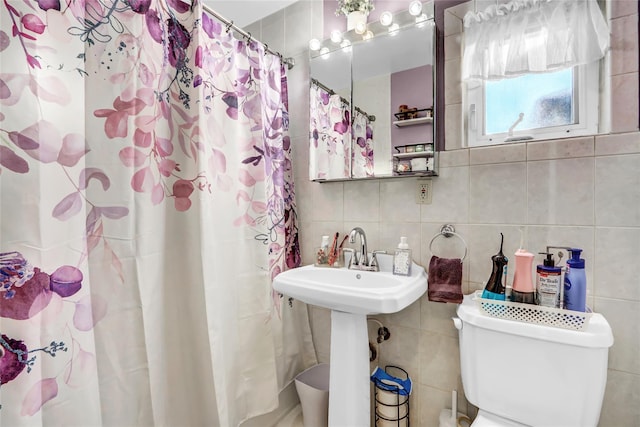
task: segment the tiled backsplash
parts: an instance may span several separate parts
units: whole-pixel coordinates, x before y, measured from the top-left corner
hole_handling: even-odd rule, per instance
[[[305,41],[321,35],[321,2],[302,1],[251,26],[248,31],[274,48],[296,59],[296,67],[289,72],[290,132],[294,148],[294,167],[304,263],[312,262],[312,250],[322,235],[338,231],[343,233],[358,225],[366,231],[370,249],[393,249],[402,235],[408,236],[415,260],[426,267],[430,258],[429,243],[443,223],[453,223],[468,244],[469,254],[464,264],[463,279],[466,293],[482,288],[491,271],[490,256],[498,250],[500,232],[505,233],[505,254],[511,254],[519,247],[519,228],[525,228],[528,248],[536,253],[550,243],[583,247],[591,306],[606,317],[613,328],[615,343],[610,352],[608,382],[600,425],[604,427],[640,426],[640,335],[637,328],[640,323],[640,136],[638,129],[638,70],[637,1],[615,0],[612,9],[612,135],[471,149],[461,149],[461,106],[455,76],[460,25],[448,16],[445,43],[447,49],[446,144],[448,151],[441,153],[439,177],[434,178],[432,205],[415,204],[416,179],[381,180],[317,184],[308,181],[308,55]],[[437,427],[439,411],[450,405],[450,389],[458,388],[460,409],[467,409],[460,381],[457,333],[451,321],[456,305],[429,302],[426,297],[395,315],[377,316],[391,331],[391,339],[381,344],[379,364],[394,363],[408,370],[417,385],[411,399],[412,426]],[[319,361],[329,361],[330,320],[327,310],[308,308]],[[433,248],[440,256],[461,256],[462,247],[451,239],[438,239]]]

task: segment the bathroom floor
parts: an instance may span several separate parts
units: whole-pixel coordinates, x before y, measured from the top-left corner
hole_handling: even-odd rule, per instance
[[[302,406],[298,405],[290,411],[283,419],[279,421],[275,427],[303,427],[303,421],[301,407]]]

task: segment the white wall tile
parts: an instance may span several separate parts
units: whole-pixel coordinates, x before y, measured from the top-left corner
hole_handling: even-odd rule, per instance
[[[313,186],[314,195],[313,196],[313,220],[318,221],[342,221],[344,217],[344,207],[343,200],[344,190],[342,182],[332,182],[330,183],[324,183]]]
[[[462,102],[462,87],[460,78],[461,60],[459,59],[454,59],[448,58],[445,62],[445,105],[454,104]]]
[[[597,227],[595,233],[595,259],[594,274],[595,296],[600,297],[640,301],[640,228],[611,228]]]
[[[379,221],[380,215],[380,186],[379,181],[354,181],[354,182],[344,182],[344,219],[347,221]]]
[[[594,137],[578,137],[545,141],[533,142],[526,144],[527,148],[527,161],[555,159],[577,157],[586,157],[594,155]]]
[[[464,136],[462,132],[462,104],[456,102],[456,104],[445,105],[445,121],[444,125],[445,129],[445,140],[446,150],[457,150],[463,148]]]
[[[613,134],[609,135],[597,136],[595,142],[595,154],[598,156],[622,154],[640,153],[640,132],[634,132],[632,133]]]
[[[419,383],[443,390],[452,390],[457,388],[460,375],[460,364],[458,339],[453,337],[427,331],[422,331],[420,338],[420,370]]]
[[[609,370],[607,380],[607,384],[600,418],[599,427],[609,427],[640,426],[640,405],[636,404],[640,401],[640,375],[636,375],[613,370]]]
[[[421,221],[426,222],[461,223],[468,223],[469,207],[469,167],[459,167],[447,168],[439,168],[439,176],[433,179],[432,203],[428,205],[421,205]]]
[[[614,343],[609,352],[609,368],[612,369],[640,375],[640,335],[638,332],[638,326],[640,323],[640,302],[599,298],[595,298],[595,311],[602,314],[607,320],[611,327],[614,337]]]
[[[306,52],[308,47],[308,43],[312,36],[312,9],[311,2],[305,1],[298,1],[285,9],[285,30],[284,34],[285,38],[285,47],[283,53],[288,56]]]
[[[582,225],[594,225],[594,211],[593,207],[594,195],[594,157],[585,158],[568,159],[528,162],[527,188],[528,206],[528,223],[533,224]]]
[[[638,90],[638,72],[626,73],[628,74],[614,75],[611,78],[611,97],[612,101],[611,116],[611,128],[613,133],[628,132],[638,130],[639,105]]]
[[[640,226],[640,155],[634,155],[602,157],[596,158],[595,189],[595,215],[596,225],[603,226]]]
[[[400,237],[406,236],[409,247],[412,251],[412,258],[416,263],[420,264],[421,260],[421,225],[418,221],[414,223],[384,223],[380,224],[380,234],[379,247],[370,249],[374,249],[385,250],[392,254],[397,247],[400,241]]]
[[[403,222],[420,222],[420,205],[417,204],[415,196],[417,187],[416,180],[412,179],[398,179],[396,180],[385,180],[380,182],[380,201],[381,205],[380,220],[384,222],[392,222],[396,223]]]
[[[470,166],[470,186],[469,219],[471,223],[490,223],[523,224],[526,219],[526,163],[505,163],[505,164]]]
[[[518,144],[513,144],[476,148],[472,148],[469,150],[471,166],[472,165],[518,162],[523,162],[527,160],[527,148],[526,144],[520,143]]]
[[[638,72],[638,38],[635,33],[638,27],[638,14],[626,15],[626,16],[611,20],[611,37],[610,41],[612,54],[611,55],[611,73],[614,75],[634,72]]]
[[[451,150],[447,149],[447,151],[439,152],[439,166],[442,167],[469,166],[469,149],[459,149]]]

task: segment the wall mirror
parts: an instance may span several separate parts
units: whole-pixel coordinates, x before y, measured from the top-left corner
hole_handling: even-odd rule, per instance
[[[324,181],[437,175],[437,154],[434,150],[435,120],[434,100],[435,96],[434,50],[435,26],[433,22],[433,3],[424,5],[423,14],[417,18],[406,12],[395,13],[392,26],[385,26],[378,22],[368,24],[370,34],[363,36],[352,31],[343,34],[341,41],[327,40],[320,42],[319,49],[310,53],[310,180]]]

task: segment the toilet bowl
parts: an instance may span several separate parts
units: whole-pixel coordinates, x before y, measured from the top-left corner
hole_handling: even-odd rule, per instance
[[[602,315],[593,312],[588,322],[580,331],[498,318],[487,315],[480,310],[476,295],[466,295],[457,310],[457,317],[453,320],[459,334],[461,374],[465,395],[468,401],[479,408],[479,413],[472,426],[596,427],[598,423],[606,385],[607,373],[608,349],[614,343],[610,326]]]

